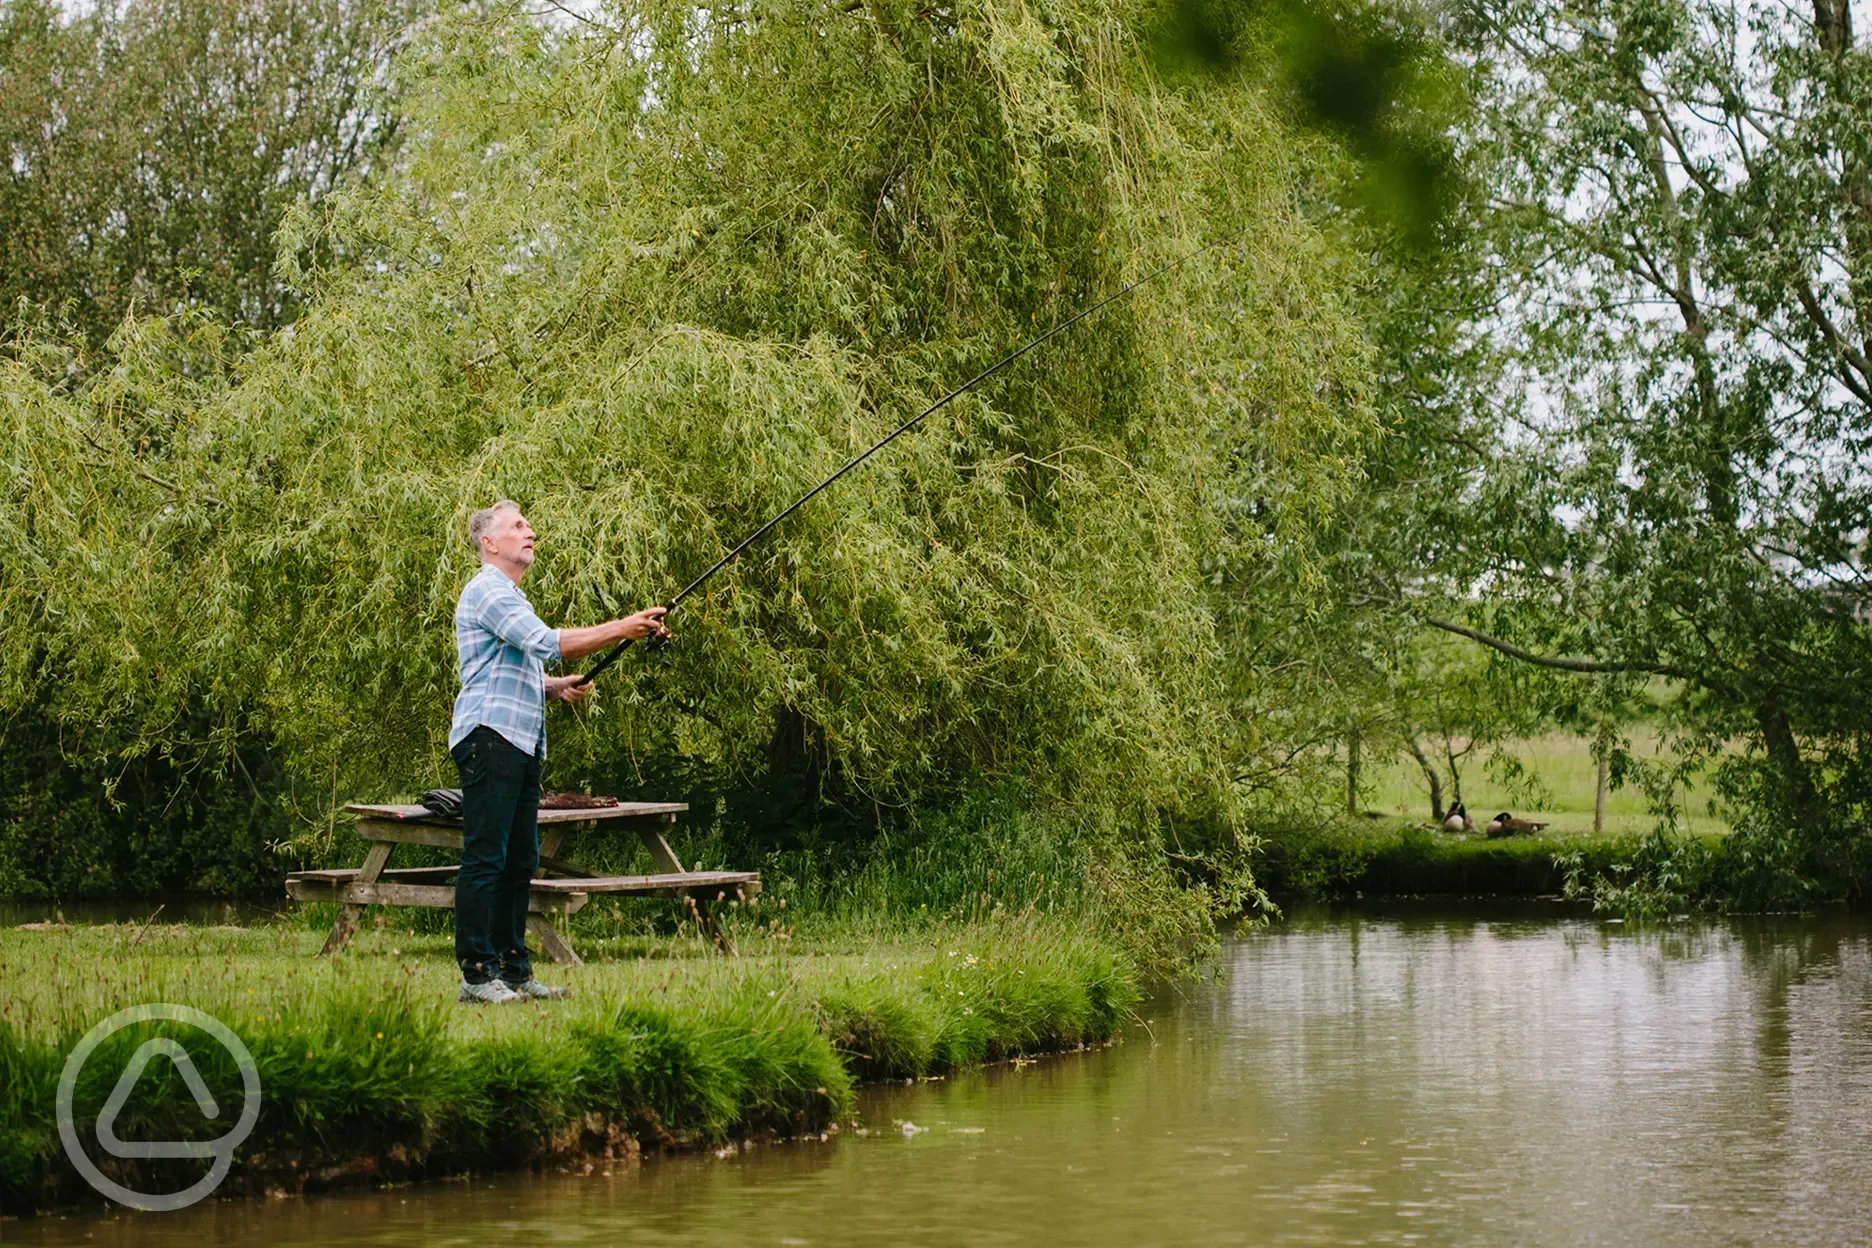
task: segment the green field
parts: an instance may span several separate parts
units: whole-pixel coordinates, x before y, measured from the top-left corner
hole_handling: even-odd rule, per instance
[[[1510,743],[1505,750],[1535,777],[1551,797],[1533,805],[1518,800],[1487,773],[1481,750],[1464,761],[1464,800],[1473,821],[1480,827],[1497,811],[1507,810],[1519,817],[1551,821],[1543,836],[1565,839],[1592,838],[1596,769],[1588,737],[1555,733]],[[1361,797],[1367,809],[1417,822],[1429,819],[1429,801],[1422,771],[1410,755],[1401,752],[1387,763],[1368,767],[1368,787]],[[1645,794],[1633,785],[1609,791],[1603,835],[1609,838],[1650,831],[1657,821]],[[1727,820],[1709,812],[1710,795],[1706,782],[1681,795],[1680,830],[1694,835],[1722,835],[1731,830]],[[1632,733],[1633,755],[1650,762],[1669,759],[1657,734],[1643,730]]]

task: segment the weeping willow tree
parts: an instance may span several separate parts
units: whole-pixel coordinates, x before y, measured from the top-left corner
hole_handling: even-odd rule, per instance
[[[1239,833],[1241,763],[1265,744],[1243,709],[1255,635],[1307,615],[1307,534],[1336,505],[1365,424],[1356,398],[1360,344],[1340,255],[1297,208],[1294,141],[1245,65],[1195,83],[1164,77],[1150,55],[1157,7],[1125,0],[957,0],[956,4],[629,0],[555,26],[499,15],[436,21],[415,35],[403,65],[406,146],[396,175],[289,212],[276,248],[304,314],[253,353],[230,358],[214,325],[186,318],[125,324],[110,364],[74,390],[67,346],[22,329],[0,376],[9,521],[0,532],[0,704],[47,700],[62,722],[116,724],[128,750],[168,749],[179,724],[208,724],[222,757],[264,739],[312,810],[441,782],[455,671],[449,616],[476,559],[462,534],[468,512],[500,496],[519,500],[543,537],[526,590],[548,622],[583,623],[665,597],[825,472],[1002,352],[1164,260],[1233,235],[971,393],[790,520],[672,618],[680,641],[670,666],[625,661],[588,709],[553,722],[558,775],[655,773],[657,759],[744,781],[804,759],[810,784],[883,811],[998,784],[1157,845],[1158,829],[1200,822],[1224,843]],[[1243,604],[1240,584],[1285,587]]]

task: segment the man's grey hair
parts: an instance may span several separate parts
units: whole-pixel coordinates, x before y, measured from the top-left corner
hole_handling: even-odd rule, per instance
[[[519,512],[520,506],[512,500],[502,499],[487,507],[474,512],[469,519],[468,526],[469,539],[477,554],[484,554],[479,539],[493,529],[498,512],[506,511]]]

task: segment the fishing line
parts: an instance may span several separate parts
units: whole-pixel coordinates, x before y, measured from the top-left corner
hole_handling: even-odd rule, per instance
[[[1059,323],[1045,333],[999,359],[910,418],[843,465],[743,539],[694,580],[687,584],[666,605],[671,614],[707,581],[738,558],[742,552],[823,491],[905,433],[973,387],[1087,317],[1195,257],[1239,238],[1248,226],[1232,234],[1207,242],[1173,259]],[[634,642],[628,638],[611,649],[575,683],[585,685],[613,664]]]

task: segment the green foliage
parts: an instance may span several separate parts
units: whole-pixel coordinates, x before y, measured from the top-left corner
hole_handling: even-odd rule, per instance
[[[1185,90],[1159,83],[1130,5],[1111,0],[1029,6],[982,0],[937,11],[893,2],[832,11],[645,1],[554,32],[517,17],[431,22],[399,63],[409,121],[398,177],[338,190],[286,215],[279,272],[305,309],[289,331],[221,368],[212,329],[184,318],[124,327],[108,374],[74,391],[61,382],[72,351],[44,333],[22,332],[0,377],[9,447],[0,487],[19,520],[0,541],[0,629],[39,642],[0,658],[0,704],[44,703],[59,724],[111,722],[125,754],[164,747],[190,707],[220,758],[258,741],[277,754],[313,853],[332,802],[413,791],[448,778],[442,741],[455,684],[449,613],[474,560],[460,532],[468,511],[502,495],[522,501],[543,538],[527,590],[549,622],[577,623],[666,594],[829,469],[956,380],[1151,264],[1245,229],[983,387],[796,516],[680,612],[672,665],[626,663],[590,711],[553,727],[555,779],[600,776],[719,794],[732,824],[765,792],[843,815],[858,840],[893,822],[883,813],[1008,784],[1078,828],[1137,830],[1136,861],[1162,872],[1161,830],[1174,820],[1191,860],[1240,863],[1240,760],[1264,744],[1241,691],[1255,682],[1252,638],[1308,613],[1312,533],[1342,495],[1359,436],[1359,336],[1338,251],[1294,211],[1290,140],[1246,72]]]
[[[1361,822],[1329,820],[1275,826],[1263,834],[1267,846],[1258,865],[1257,880],[1280,902],[1334,898],[1360,890],[1371,862],[1385,843],[1380,834]],[[1386,827],[1385,834],[1395,834],[1395,827]]]
[[[1642,920],[1692,911],[1786,912],[1804,910],[1839,899],[1844,884],[1860,877],[1867,868],[1867,839],[1862,829],[1837,816],[1815,826],[1797,826],[1780,810],[1781,778],[1760,758],[1744,754],[1725,757],[1715,766],[1716,789],[1727,806],[1742,813],[1732,834],[1718,839],[1683,834],[1676,792],[1683,779],[1676,769],[1664,769],[1631,760],[1636,782],[1646,789],[1659,818],[1651,833],[1610,863],[1568,862],[1567,896],[1592,901],[1594,908]],[[1700,766],[1704,760],[1692,758],[1689,765]]]
[[[1316,137],[1304,150],[1298,183],[1310,216],[1355,267],[1348,299],[1361,324],[1364,351],[1355,398],[1375,419],[1342,459],[1348,488],[1308,534],[1305,562],[1253,568],[1222,582],[1237,598],[1230,644],[1238,657],[1232,694],[1253,731],[1238,763],[1237,782],[1254,826],[1279,836],[1320,823],[1324,809],[1358,809],[1365,784],[1359,768],[1379,765],[1416,738],[1428,752],[1446,727],[1460,752],[1470,732],[1460,709],[1492,722],[1503,709],[1524,723],[1539,719],[1549,697],[1495,699],[1486,684],[1516,678],[1478,663],[1455,662],[1419,636],[1420,624],[1401,607],[1423,587],[1426,569],[1440,567],[1454,538],[1475,523],[1464,498],[1488,402],[1468,388],[1483,360],[1452,315],[1480,287],[1471,240],[1488,190],[1455,155],[1451,136],[1467,119],[1470,69],[1454,56],[1427,13],[1409,6],[1355,3],[1303,5],[1275,2],[1252,5],[1177,4],[1172,9],[1207,18],[1240,54],[1259,46],[1265,78],[1297,130]],[[1266,608],[1292,598],[1308,603],[1305,612]]]
[[[1011,787],[968,794],[950,808],[914,811],[875,840],[852,843],[828,839],[778,852],[754,842],[690,840],[691,852],[708,861],[761,861],[763,873],[809,921],[844,924],[891,916],[941,917],[999,910],[1077,911],[1088,902],[1088,856],[1112,849],[1095,834],[1062,812],[1035,811]]]
[[[1863,886],[1825,863],[1830,827],[1867,827],[1852,784],[1833,786],[1861,750],[1872,645],[1855,616],[1870,495],[1844,449],[1872,429],[1871,381],[1840,342],[1864,339],[1872,261],[1863,199],[1872,99],[1844,4],[1797,13],[1768,6],[1631,6],[1613,3],[1561,15],[1535,5],[1493,11],[1485,47],[1503,66],[1485,115],[1512,200],[1502,241],[1520,308],[1507,344],[1520,378],[1537,374],[1559,417],[1492,484],[1488,504],[1502,530],[1557,580],[1537,586],[1525,575],[1505,577],[1495,628],[1544,649],[1583,652],[1614,668],[1666,671],[1687,683],[1687,717],[1706,736],[1744,740],[1765,764],[1752,796],[1763,817],[1809,847],[1803,872],[1840,892]],[[1552,518],[1565,509],[1581,520],[1564,529]]]
[[[1230,75],[1250,65],[1263,74],[1297,127],[1332,139],[1332,152],[1314,152],[1315,175],[1323,165],[1341,175],[1314,183],[1333,186],[1335,203],[1351,212],[1364,236],[1353,249],[1363,253],[1374,239],[1419,261],[1450,242],[1445,235],[1463,175],[1452,142],[1466,105],[1462,66],[1447,54],[1423,11],[1413,6],[1346,0],[1323,4],[1286,0],[1164,0],[1149,30],[1159,70],[1175,81]]]
[[[393,154],[398,128],[387,79],[388,58],[405,25],[432,6],[407,0],[249,0],[204,5],[181,0],[124,0],[81,6],[21,0],[0,8],[0,149],[9,155],[0,175],[0,306],[10,311],[19,299],[49,306],[98,347],[128,314],[205,307],[246,328],[266,330],[290,322],[298,303],[274,276],[274,232],[287,205],[381,170]]]
[[[37,705],[24,708],[6,728],[6,749],[0,752],[0,895],[22,900],[164,895],[191,892],[274,897],[283,861],[274,848],[289,817],[284,781],[268,752],[249,741],[232,758],[210,754],[180,735],[164,749],[141,752],[127,759],[116,754],[121,738],[107,725],[59,723]]]
[[[166,396],[186,406],[219,389],[259,331],[288,323],[300,305],[274,272],[274,233],[288,205],[385,170],[399,133],[388,60],[405,24],[431,6],[373,0],[255,0],[207,5],[145,0],[71,8],[29,1],[0,7],[0,148],[10,156],[0,175],[0,308],[21,310],[15,346],[45,384],[64,391],[90,383],[135,414],[121,433],[148,462],[171,455],[169,420],[143,406],[150,392],[121,389],[130,375],[104,343],[128,315],[175,311],[175,322],[136,339],[160,356],[156,371],[208,383]],[[176,708],[159,739],[121,730],[114,715],[74,717],[57,709],[59,681],[46,648],[14,632],[23,663],[45,672],[36,693],[10,703],[0,775],[0,895],[62,898],[178,892],[275,893],[282,863],[273,850],[303,815],[264,734],[252,732],[232,751],[208,743],[213,717],[198,703]],[[41,468],[55,474],[89,472],[103,431],[81,428],[75,458],[50,447]],[[64,349],[36,353],[29,339],[45,334],[74,338]]]
[[[1555,859],[1566,874],[1562,894],[1572,900],[1590,900],[1595,911],[1605,911],[1640,920],[1656,920],[1694,909],[1716,908],[1712,886],[1711,855],[1702,843],[1673,836],[1660,827],[1640,841],[1633,852],[1614,861],[1588,865],[1581,850]]]
[[[1360,712],[1360,729],[1380,747],[1393,747],[1400,739],[1425,778],[1428,818],[1439,823],[1451,805],[1466,803],[1462,768],[1481,762],[1499,785],[1526,788],[1534,782],[1502,747],[1508,742],[1536,734],[1551,722],[1561,695],[1552,674],[1514,664],[1446,634],[1424,631],[1412,637],[1376,672],[1368,703]]]
[[[951,808],[918,812],[874,840],[850,845],[835,842],[759,857],[760,847],[690,842],[706,861],[758,861],[770,891],[787,897],[789,921],[804,935],[869,926],[881,933],[1024,916],[1069,915],[1113,944],[1138,966],[1167,977],[1200,962],[1215,949],[1215,920],[1237,916],[1253,896],[1242,858],[1166,856],[1137,827],[1105,813],[1031,809],[1012,788],[969,795]],[[1172,828],[1166,834],[1174,846],[1180,835]]]
[[[1376,3],[1316,4],[1288,0],[1274,5],[1275,45],[1290,95],[1305,123],[1336,137],[1354,161],[1354,175],[1345,185],[1342,200],[1359,213],[1365,227],[1419,261],[1448,245],[1458,200],[1463,193],[1461,169],[1456,159],[1456,133],[1467,108],[1462,68],[1447,55],[1422,13],[1413,6]]]
[[[1865,895],[1869,814],[1861,772],[1872,639],[1863,623],[1864,547],[1872,506],[1856,449],[1872,429],[1872,377],[1862,356],[1872,279],[1872,217],[1868,216],[1872,121],[1865,47],[1843,2],[1797,10],[1769,5],[1509,2],[1460,5],[1442,27],[1449,53],[1469,63],[1474,101],[1459,144],[1471,193],[1455,202],[1454,219],[1471,227],[1444,256],[1414,262],[1375,322],[1381,365],[1378,405],[1407,435],[1374,459],[1377,480],[1428,484],[1380,491],[1338,566],[1349,597],[1393,603],[1423,623],[1467,635],[1515,662],[1611,682],[1579,700],[1611,718],[1639,680],[1663,675],[1680,690],[1673,721],[1727,760],[1755,882],[1695,876],[1731,904],[1815,886],[1829,895]],[[1689,887],[1660,850],[1658,888]],[[1758,871],[1769,862],[1793,872],[1777,890]]]

